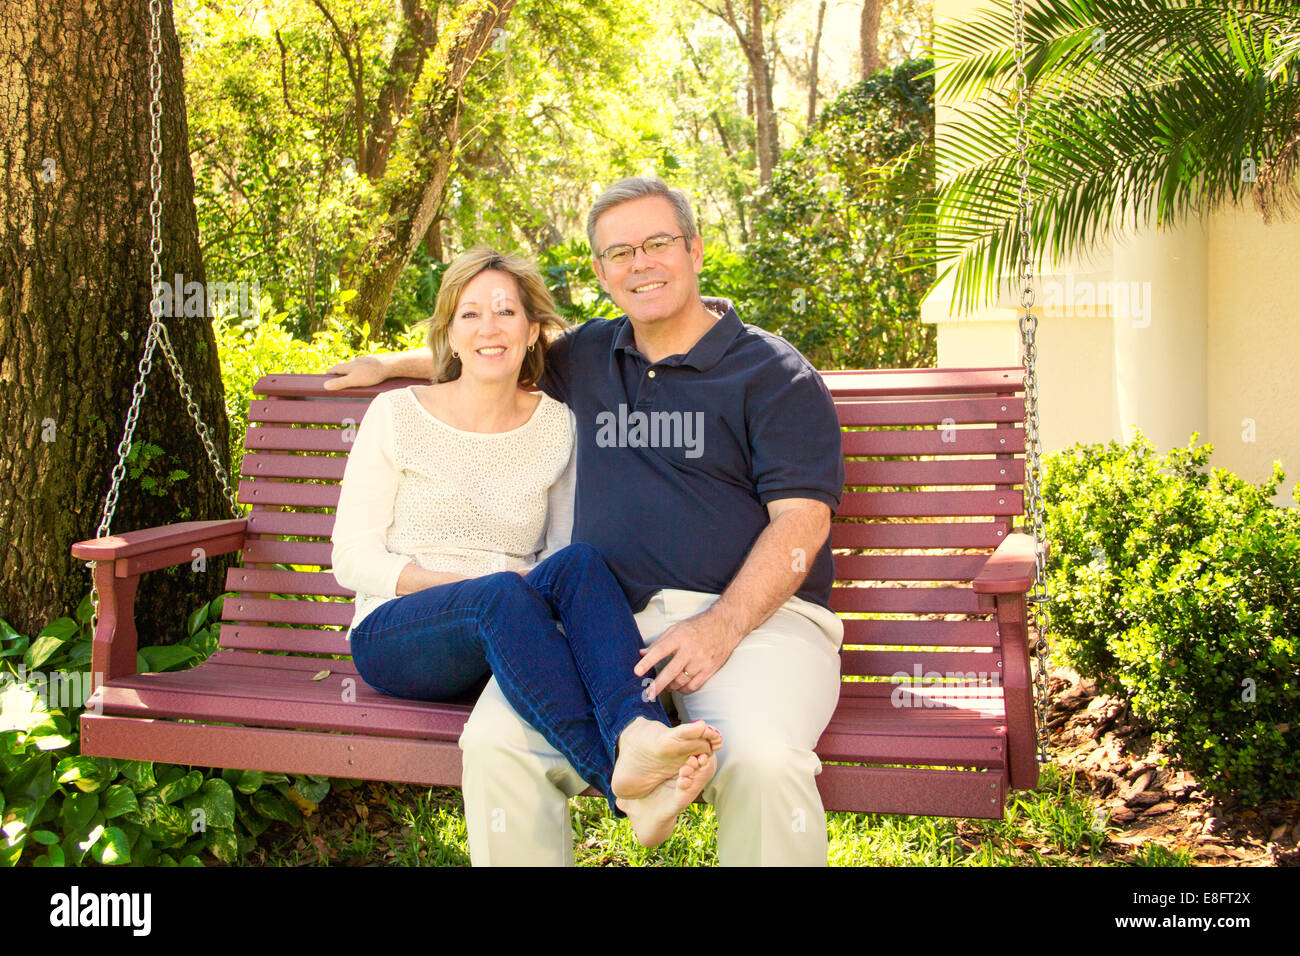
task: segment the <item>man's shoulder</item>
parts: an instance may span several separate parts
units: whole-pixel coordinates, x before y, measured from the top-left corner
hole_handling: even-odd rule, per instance
[[[756,375],[777,374],[804,377],[819,377],[819,373],[809,360],[792,344],[781,335],[756,325],[742,322],[742,330],[737,337],[732,349],[744,365],[753,369]]]
[[[622,323],[626,322],[626,316],[619,319],[606,319],[594,318],[569,326],[551,342],[550,349],[570,360],[576,356],[589,356],[602,350],[606,352],[610,349]]]
[[[603,343],[607,344],[612,343],[621,328],[629,321],[625,315],[615,319],[591,318],[571,327],[567,334],[571,341],[588,346]]]

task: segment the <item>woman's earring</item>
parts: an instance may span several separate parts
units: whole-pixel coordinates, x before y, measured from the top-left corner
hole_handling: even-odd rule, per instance
[[[528,347],[527,351],[531,353],[532,352],[533,352],[535,347],[535,343]]]
[[[458,352],[452,348],[451,353],[451,354],[453,358],[458,358]]]

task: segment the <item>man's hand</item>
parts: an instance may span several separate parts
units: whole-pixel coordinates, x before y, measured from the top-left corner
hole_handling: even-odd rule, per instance
[[[745,634],[737,632],[724,617],[706,611],[679,622],[666,630],[641,652],[644,656],[633,670],[639,676],[649,673],[655,665],[666,658],[670,658],[660,673],[646,688],[645,699],[652,699],[668,689],[691,694],[704,685],[723,665]]]
[[[325,390],[334,390],[372,385],[384,381],[388,374],[380,360],[374,356],[360,356],[335,365],[327,370],[328,374],[342,375],[344,377],[325,380],[324,386]]]
[[[431,379],[433,373],[432,354],[426,346],[401,352],[386,352],[359,357],[334,365],[327,373],[343,376],[336,379],[327,379],[323,386],[327,390],[332,390],[373,385],[395,377],[421,378],[427,381]]]

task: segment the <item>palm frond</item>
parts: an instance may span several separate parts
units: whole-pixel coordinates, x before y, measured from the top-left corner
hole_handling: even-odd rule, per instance
[[[1292,179],[1300,163],[1300,0],[1200,3],[1145,0],[1042,0],[1026,10],[1026,81],[1030,84],[1029,125],[1030,256],[1040,270],[1048,252],[1055,258],[1090,252],[1129,222],[1165,224],[1250,195],[1263,209],[1284,210],[1298,202]],[[934,47],[947,96],[975,102],[954,107],[957,120],[937,129],[933,162],[898,161],[873,172],[872,186],[909,204],[899,250],[912,266],[954,276],[954,304],[964,312],[992,302],[1001,278],[1017,270],[1020,250],[1012,24],[1009,0],[999,0],[973,22],[938,25]]]

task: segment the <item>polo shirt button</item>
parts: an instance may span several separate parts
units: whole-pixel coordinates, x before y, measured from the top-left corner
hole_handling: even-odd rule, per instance
[[[648,371],[647,376],[650,378],[654,378],[656,373],[653,369]]]

